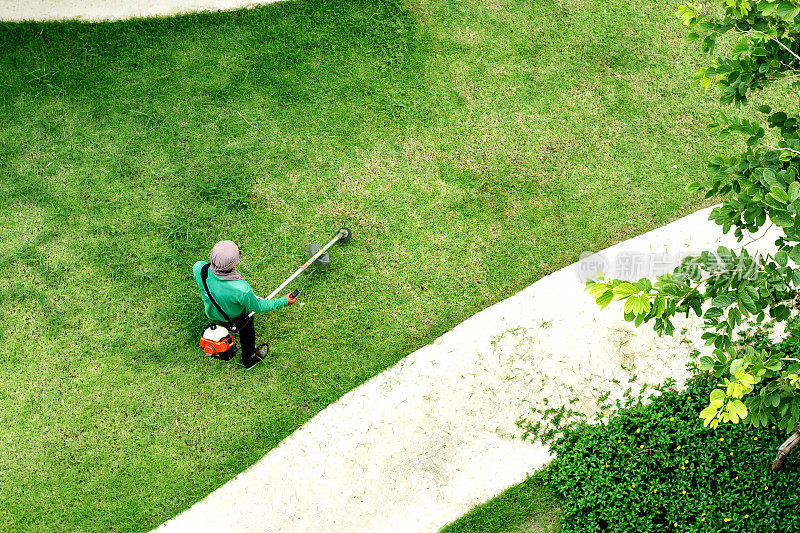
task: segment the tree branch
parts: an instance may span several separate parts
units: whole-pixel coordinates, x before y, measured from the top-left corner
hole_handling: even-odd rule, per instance
[[[781,151],[786,151],[791,152],[796,154],[800,154],[800,151],[795,150],[788,148],[783,148],[775,147],[768,145],[764,145],[768,148],[772,150]]]
[[[749,30],[754,33],[758,33],[766,37],[775,42],[795,57],[800,62],[800,56],[785,45],[779,40],[766,34],[765,32],[757,30]]]

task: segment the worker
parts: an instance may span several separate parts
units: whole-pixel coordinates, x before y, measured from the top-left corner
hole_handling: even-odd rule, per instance
[[[269,300],[257,297],[250,285],[235,268],[240,262],[239,248],[233,241],[225,240],[217,243],[213,246],[210,256],[210,263],[203,261],[196,262],[193,267],[193,274],[199,288],[207,317],[222,324],[229,329],[233,327],[239,331],[243,367],[250,369],[260,362],[268,352],[268,345],[264,344],[255,349],[255,331],[251,314],[275,310],[294,303],[297,296],[290,293],[283,297]],[[208,294],[204,285],[204,280],[207,286]]]

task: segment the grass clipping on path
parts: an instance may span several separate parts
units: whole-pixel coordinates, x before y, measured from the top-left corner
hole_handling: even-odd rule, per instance
[[[486,3],[466,0],[431,3],[298,1],[246,11],[116,23],[0,24],[0,344],[4,363],[0,371],[0,522],[12,529],[142,530],[158,525],[243,470],[326,405],[472,314],[590,251],[655,227],[700,205],[682,192],[711,146],[698,132],[704,107],[687,90],[693,60],[685,56],[671,8],[624,1]],[[268,293],[302,261],[306,243],[322,244],[342,225],[355,231],[351,244],[331,250],[332,270],[298,281],[305,304],[256,318],[258,337],[272,346],[269,362],[252,373],[203,357],[195,342],[206,323],[189,269],[220,239],[236,240],[245,254],[241,269],[260,295]]]

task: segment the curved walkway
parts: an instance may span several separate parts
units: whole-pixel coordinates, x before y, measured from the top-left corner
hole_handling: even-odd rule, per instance
[[[250,8],[282,0],[109,0],[0,0],[0,21],[9,21],[13,22],[34,20],[41,21],[70,20],[95,21],[112,21],[136,18],[168,16],[187,13]]]
[[[720,228],[708,220],[707,208],[656,230],[611,247],[586,260],[546,276],[519,293],[479,313],[330,405],[242,474],[157,530],[163,533],[182,531],[435,531],[544,466],[552,458],[544,446],[520,441],[516,420],[547,399],[551,407],[579,397],[581,410],[596,413],[598,394],[609,390],[618,397],[632,382],[638,385],[657,384],[672,375],[681,383],[686,376],[683,370],[691,347],[703,348],[695,323],[675,324],[682,337],[659,338],[646,326],[637,329],[622,320],[620,307],[600,311],[586,291],[580,278],[600,267],[609,275],[634,279],[673,270],[681,255],[724,245],[738,247],[732,237],[722,238]],[[764,238],[748,248],[770,246],[774,239]]]

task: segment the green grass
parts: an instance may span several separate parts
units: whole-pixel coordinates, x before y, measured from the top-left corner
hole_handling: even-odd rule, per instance
[[[501,533],[560,533],[562,529],[562,511],[559,505],[559,496],[545,485],[541,474],[537,473],[522,483],[514,486],[490,501],[476,507],[466,515],[442,529],[440,533],[482,533],[486,532]]]
[[[697,58],[683,42],[673,5],[617,0],[383,2],[303,0],[248,11],[107,24],[0,24],[0,357],[0,523],[11,530],[143,530],[170,518],[240,472],[331,402],[471,315],[576,259],[580,254],[644,232],[701,206],[683,191],[714,146],[700,131],[710,104],[686,89]],[[258,317],[256,332],[274,348],[270,363],[252,372],[204,358],[196,344],[200,328],[206,323],[190,270],[220,238],[234,239],[244,251],[243,272],[261,295],[269,292],[302,261],[306,243],[322,243],[341,225],[354,229],[353,242],[331,251],[332,270],[299,282],[306,305]]]

